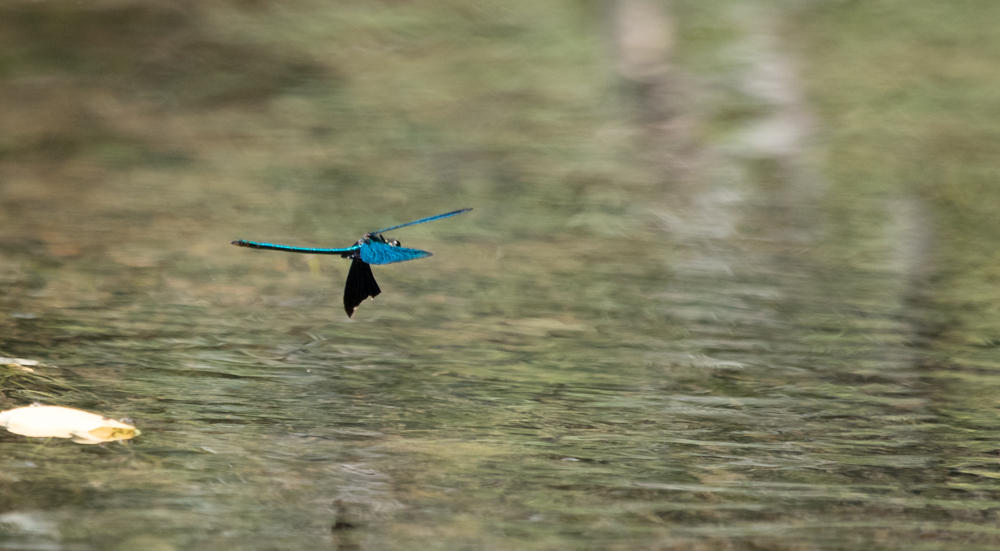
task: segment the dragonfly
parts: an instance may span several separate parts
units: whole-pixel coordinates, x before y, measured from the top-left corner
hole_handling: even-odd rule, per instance
[[[233,245],[257,249],[274,250],[298,253],[339,255],[343,258],[351,258],[352,262],[347,278],[343,300],[346,313],[352,318],[358,306],[367,298],[375,299],[381,292],[372,272],[370,264],[388,264],[418,259],[430,256],[433,254],[422,250],[402,247],[399,241],[394,239],[387,240],[382,234],[392,230],[451,217],[471,211],[473,208],[465,208],[366,233],[354,245],[344,248],[315,248],[291,246],[242,240],[232,241]]]

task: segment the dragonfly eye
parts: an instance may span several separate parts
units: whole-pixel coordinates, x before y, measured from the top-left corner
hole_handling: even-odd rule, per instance
[[[397,240],[393,239],[394,240],[389,241],[389,244],[394,247],[398,247],[401,246],[401,242]]]

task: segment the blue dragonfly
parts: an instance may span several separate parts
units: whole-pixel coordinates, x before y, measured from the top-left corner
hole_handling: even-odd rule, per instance
[[[381,233],[405,227],[450,217],[469,212],[473,208],[467,208],[425,218],[367,233],[352,246],[345,248],[319,248],[299,247],[239,240],[233,241],[233,245],[252,248],[311,254],[339,254],[343,258],[352,258],[352,264],[347,278],[344,295],[344,307],[348,316],[352,317],[357,308],[366,298],[378,296],[381,292],[370,268],[370,264],[389,264],[432,256],[430,252],[402,247],[398,240],[386,240]]]

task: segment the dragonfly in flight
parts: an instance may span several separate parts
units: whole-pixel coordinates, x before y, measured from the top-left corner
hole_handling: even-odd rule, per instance
[[[450,217],[469,212],[473,208],[467,208],[433,216],[367,233],[352,246],[345,248],[317,248],[299,247],[239,240],[233,241],[233,245],[250,248],[312,254],[339,254],[343,258],[351,258],[352,262],[347,278],[344,295],[344,307],[348,316],[352,317],[357,308],[366,298],[379,296],[381,291],[371,271],[370,264],[389,264],[427,257],[433,254],[422,250],[401,247],[400,241],[384,239],[382,233],[405,227]]]

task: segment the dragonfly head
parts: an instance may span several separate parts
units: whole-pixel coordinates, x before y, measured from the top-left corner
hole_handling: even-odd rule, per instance
[[[401,242],[397,240],[393,239],[386,242],[393,247],[397,247],[401,246]]]

